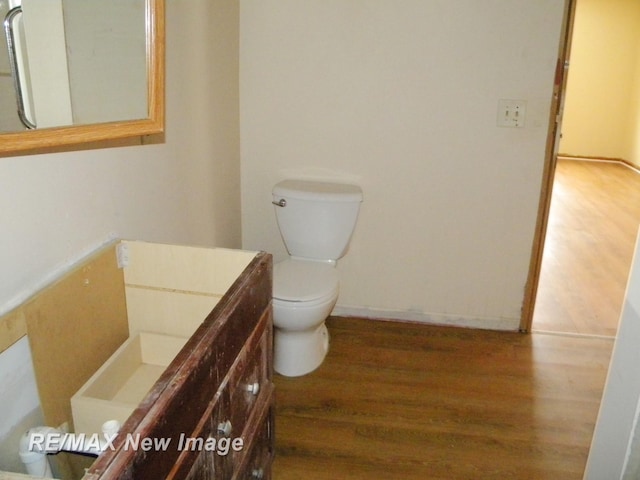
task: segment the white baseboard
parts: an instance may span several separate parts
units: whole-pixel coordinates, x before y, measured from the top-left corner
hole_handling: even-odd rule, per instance
[[[331,315],[340,316],[365,318],[381,320],[390,320],[412,322],[444,326],[450,326],[482,329],[504,331],[519,331],[520,318],[481,318],[450,314],[436,314],[412,311],[402,311],[374,308],[337,305]]]

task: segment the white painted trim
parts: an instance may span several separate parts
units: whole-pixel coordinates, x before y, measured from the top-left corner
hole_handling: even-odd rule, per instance
[[[531,333],[547,335],[560,336],[576,338],[597,339],[615,341],[616,336],[610,335],[590,334],[571,332],[563,332],[551,331],[539,329],[532,329]]]
[[[595,158],[585,157],[579,157],[558,155],[557,158],[568,161],[578,161],[598,163],[609,163],[618,164],[628,168],[636,173],[640,173],[640,168],[636,166],[630,162],[622,160],[614,159]]]
[[[482,329],[504,331],[519,331],[520,318],[484,318],[450,314],[440,314],[412,311],[400,311],[375,308],[351,306],[337,305],[331,315],[356,317],[383,320],[391,320],[412,322],[443,326],[450,326]]]

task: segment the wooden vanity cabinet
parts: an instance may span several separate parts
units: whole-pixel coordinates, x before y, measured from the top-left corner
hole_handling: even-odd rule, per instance
[[[274,388],[272,380],[272,261],[270,255],[259,252],[214,308],[120,430],[113,449],[109,449],[99,456],[85,475],[84,480],[128,479],[132,480],[151,479],[270,479],[274,450]],[[154,442],[170,439],[166,447],[145,449],[141,442],[136,449],[131,444],[136,438]]]

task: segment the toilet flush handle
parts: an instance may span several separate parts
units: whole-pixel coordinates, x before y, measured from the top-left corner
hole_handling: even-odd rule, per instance
[[[283,198],[276,202],[277,201],[272,201],[273,204],[280,207],[285,207],[287,202],[286,203],[286,199]]]

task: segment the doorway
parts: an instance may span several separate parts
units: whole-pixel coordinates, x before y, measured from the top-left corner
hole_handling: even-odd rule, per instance
[[[560,58],[567,60],[571,51],[571,71],[557,69],[555,98],[558,118],[563,120],[562,139],[557,124],[548,144],[548,170],[545,177],[548,191],[543,191],[539,231],[545,247],[538,250],[538,277],[530,277],[535,283],[528,325],[526,308],[523,316],[523,330],[541,330],[586,335],[615,336],[640,216],[640,174],[624,164],[631,162],[637,163],[635,132],[638,131],[640,85],[634,79],[639,68],[640,8],[634,0],[567,0],[564,41],[560,51]]]
[[[560,157],[557,161],[549,219],[532,327],[534,331],[541,331],[591,336],[615,337],[624,298],[629,270],[633,257],[637,228],[640,223],[640,174],[620,162]]]

